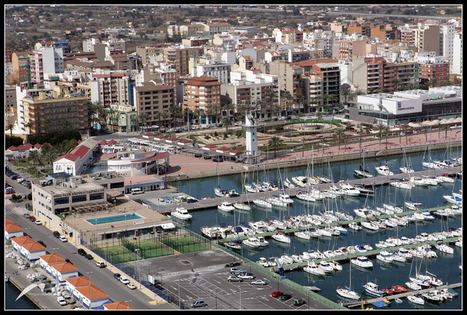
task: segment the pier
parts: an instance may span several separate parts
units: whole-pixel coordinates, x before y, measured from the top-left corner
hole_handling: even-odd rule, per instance
[[[266,191],[268,192],[246,193],[242,194],[238,197],[219,197],[201,200],[195,203],[187,203],[175,205],[170,205],[158,206],[156,211],[166,214],[170,214],[177,207],[183,207],[190,211],[216,207],[223,202],[226,201],[233,203],[238,202],[248,203],[255,199],[264,199],[276,196],[282,191]],[[449,176],[455,176],[457,173],[462,171],[462,166],[457,166],[453,167],[440,169],[432,169],[415,172],[410,174],[404,173],[395,174],[390,176],[376,176],[372,178],[349,179],[340,181],[339,184],[346,183],[353,185],[361,185],[366,187],[370,187],[388,184],[391,182],[399,180],[407,180],[411,177],[434,176],[438,176],[442,174],[446,174]],[[283,192],[293,197],[294,196],[299,193],[304,193],[311,189],[322,190],[327,189],[337,183],[323,183],[305,187],[297,187],[289,189],[285,189]]]
[[[380,302],[384,300],[393,300],[397,298],[403,298],[411,295],[420,294],[431,291],[435,289],[438,290],[445,289],[457,288],[462,286],[462,283],[456,283],[452,284],[444,285],[437,287],[418,290],[403,293],[384,296],[382,297],[367,299],[363,299],[365,300],[357,302],[353,302],[346,304],[343,305],[348,308],[352,308],[361,307],[363,302],[363,305],[372,304],[370,303]]]

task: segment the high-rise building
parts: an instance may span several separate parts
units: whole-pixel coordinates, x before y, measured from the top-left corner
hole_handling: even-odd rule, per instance
[[[176,105],[175,90],[174,86],[164,85],[158,85],[153,81],[143,83],[141,86],[134,86],[134,102],[138,115],[142,115],[146,116],[146,124],[149,126],[156,125],[173,120],[169,108]]]
[[[111,105],[129,105],[130,103],[129,83],[130,83],[129,73],[120,71],[112,71],[110,72],[92,74],[92,81],[90,82],[91,88],[91,103],[98,103],[108,108]]]
[[[183,106],[189,108],[189,110],[194,111],[197,109],[203,109],[207,111],[213,105],[220,105],[220,86],[221,84],[216,77],[211,77],[204,76],[198,77],[190,78],[187,82],[184,87],[184,91]]]
[[[167,62],[175,64],[177,78],[189,74],[189,58],[198,58],[204,54],[204,47],[196,47],[176,46],[172,46],[164,49],[164,58]]]

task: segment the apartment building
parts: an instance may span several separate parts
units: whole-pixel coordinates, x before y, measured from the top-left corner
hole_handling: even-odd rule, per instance
[[[365,56],[367,53],[367,39],[357,39],[353,40],[342,40],[340,41],[339,54],[339,58],[337,59],[343,60],[347,60],[351,61],[352,60],[354,56]]]
[[[453,23],[447,23],[440,26],[440,55],[444,56],[447,60],[450,65],[450,71],[451,71],[454,58],[454,37],[456,33],[455,28],[455,24]]]
[[[92,73],[92,81],[90,82],[91,90],[91,102],[94,104],[98,103],[108,108],[111,105],[130,105],[130,99],[129,88],[130,82],[129,73],[124,71],[116,71],[102,72]]]
[[[29,134],[39,134],[48,133],[60,130],[69,129],[73,129],[84,130],[89,128],[89,98],[85,96],[83,92],[77,90],[69,87],[55,86],[53,90],[46,90],[38,91],[37,95],[30,94],[21,98],[18,110],[21,114],[24,128],[29,124]]]
[[[205,24],[204,29],[205,32],[211,35],[218,33],[231,31],[230,30],[232,29],[232,25],[226,22],[214,22],[216,23],[211,23]]]
[[[434,53],[423,53],[418,55],[417,60],[419,67],[419,77],[421,83],[428,83],[430,87],[438,86],[443,83],[449,80],[449,63],[444,56],[435,56]]]
[[[235,105],[234,111],[238,113],[238,109],[237,105],[252,105],[262,101],[267,104],[280,104],[280,96],[279,85],[277,76],[260,73],[253,71],[247,70],[245,71],[235,71],[230,73],[230,79],[231,83],[225,83],[221,85],[221,95],[226,96],[229,100],[229,102]],[[272,107],[268,109],[271,111]]]
[[[134,102],[138,115],[145,114],[146,116],[146,125],[159,125],[164,122],[167,123],[173,119],[170,112],[170,107],[175,106],[176,102],[175,87],[168,85],[160,85],[153,81],[145,82],[140,86],[134,86]]]
[[[29,57],[27,52],[13,52],[11,56],[12,70],[12,80],[15,82],[23,82],[28,80],[28,72],[27,65]]]
[[[182,36],[194,36],[203,33],[205,29],[205,25],[203,24],[191,24],[187,25],[181,25],[179,29],[181,37]]]
[[[419,80],[418,70],[419,71],[418,63],[414,62],[397,62],[391,63],[386,61],[384,57],[374,55],[370,55],[366,57],[355,58],[353,61],[352,70],[352,81],[354,86],[358,89],[364,92],[381,91],[389,91],[387,92],[397,91],[399,87],[408,86],[414,86],[418,84]]]
[[[401,33],[401,41],[408,43],[409,45],[417,48],[418,52],[427,51],[434,51],[436,55],[440,55],[440,29],[439,25],[431,24],[432,25],[420,23],[415,26],[411,25],[405,25],[399,28]]]
[[[194,77],[205,76],[218,78],[220,83],[230,83],[230,78],[231,64],[230,64],[216,60],[203,58],[201,59],[194,58],[190,58],[190,75]]]
[[[202,47],[173,46],[171,46],[164,49],[164,58],[166,62],[175,64],[176,75],[178,80],[178,77],[183,76],[189,74],[189,58],[200,58],[204,53],[204,48]]]
[[[184,88],[183,106],[189,108],[189,110],[194,111],[197,109],[202,109],[207,110],[213,105],[220,105],[220,88],[221,84],[216,77],[211,77],[204,76],[198,77],[190,78],[185,85]]]

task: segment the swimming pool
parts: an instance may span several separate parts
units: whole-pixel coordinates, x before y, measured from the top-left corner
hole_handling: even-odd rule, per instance
[[[143,219],[143,217],[135,213],[128,213],[130,214],[125,214],[114,216],[97,218],[91,219],[87,219],[88,222],[94,225],[123,221],[125,221],[137,219]]]

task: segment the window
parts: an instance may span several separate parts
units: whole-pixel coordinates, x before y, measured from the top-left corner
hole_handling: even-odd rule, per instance
[[[72,203],[81,202],[86,201],[87,200],[87,196],[85,195],[75,195],[77,196],[72,196]]]
[[[66,204],[69,203],[69,197],[63,197],[59,198],[55,198],[54,201],[54,205],[62,204]]]
[[[94,194],[90,194],[90,196],[89,200],[95,200],[104,199],[104,193],[96,193]]]

